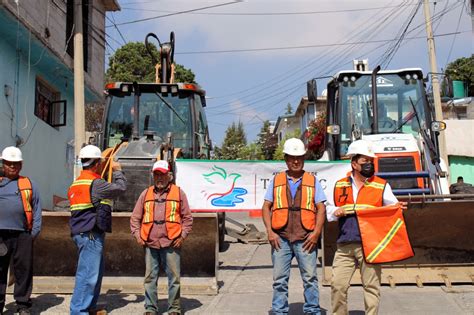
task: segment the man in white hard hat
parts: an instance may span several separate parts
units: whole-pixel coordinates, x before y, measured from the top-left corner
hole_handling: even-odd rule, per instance
[[[119,197],[126,189],[126,179],[118,162],[112,161],[113,178],[111,184],[101,178],[102,161],[100,148],[92,145],[87,145],[80,150],[79,157],[81,161],[83,170],[69,188],[68,196],[71,212],[70,225],[72,238],[78,249],[78,262],[75,280],[75,286],[70,305],[70,311],[71,315],[80,314],[106,314],[105,310],[97,310],[97,301],[99,297],[104,267],[103,249],[106,232],[111,232],[112,222],[112,199]]]
[[[333,272],[331,288],[332,314],[348,314],[347,295],[351,279],[356,267],[356,261],[360,268],[364,292],[365,309],[367,314],[377,314],[380,296],[380,289],[381,269],[380,265],[365,263],[362,247],[360,232],[355,213],[357,209],[390,205],[398,202],[391,189],[390,185],[383,179],[375,176],[374,160],[376,156],[373,150],[373,144],[366,140],[357,140],[350,144],[347,154],[351,159],[352,171],[345,177],[336,182],[334,190],[334,200],[327,203],[327,218],[329,222],[338,221],[340,230],[337,242],[337,249],[333,263]]]
[[[291,263],[294,257],[296,258],[303,282],[304,292],[304,301],[303,310],[305,314],[321,314],[319,302],[319,290],[316,270],[317,264],[317,245],[325,219],[325,205],[326,197],[317,177],[303,170],[306,151],[304,144],[300,139],[292,138],[285,141],[283,153],[288,170],[277,174],[269,184],[262,208],[262,216],[272,249],[273,277],[273,289],[272,310],[273,314],[288,314],[289,310],[288,297],[288,285]]]
[[[1,158],[3,165],[3,175],[0,179],[0,299],[0,314],[3,314],[7,284],[8,268],[12,259],[15,278],[14,298],[17,305],[18,314],[30,314],[33,276],[33,241],[39,235],[41,227],[41,208],[39,192],[35,183],[27,177],[20,176],[23,161],[20,149],[12,146],[5,148],[2,152]]]
[[[154,163],[152,169],[154,184],[143,191],[137,201],[130,220],[131,232],[138,244],[145,247],[145,255],[146,271],[144,283],[145,291],[145,314],[159,314],[158,304],[157,285],[160,263],[168,278],[168,314],[172,315],[181,314],[180,295],[180,249],[185,239],[191,231],[193,220],[186,195],[181,188],[172,183],[173,178],[168,161],[161,160]]]

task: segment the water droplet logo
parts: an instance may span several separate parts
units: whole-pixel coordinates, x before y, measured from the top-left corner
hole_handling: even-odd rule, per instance
[[[211,194],[207,196],[207,200],[211,199],[211,205],[218,207],[235,207],[236,204],[244,202],[244,200],[241,196],[245,195],[249,192],[244,188],[240,187],[236,187],[236,181],[242,176],[237,173],[233,173],[227,174],[226,169],[214,165],[212,168],[212,172],[207,174],[203,174],[205,180],[214,186],[219,187],[223,187],[218,189],[222,189],[225,192],[216,192]]]

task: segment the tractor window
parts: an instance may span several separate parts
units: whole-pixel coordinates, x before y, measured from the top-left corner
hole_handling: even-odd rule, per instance
[[[195,102],[195,106],[197,122],[196,138],[197,142],[198,150],[198,158],[209,158],[208,153],[207,143],[208,133],[208,127],[205,114],[203,109],[200,95],[195,94],[194,98]]]
[[[185,157],[192,155],[192,132],[190,99],[191,99],[190,93],[183,92],[178,95],[170,95],[159,97],[154,93],[141,93],[139,104],[139,136],[142,137],[145,131],[149,131],[153,133],[156,141],[162,142],[166,141],[168,132],[172,132],[174,141],[174,146],[182,149]],[[134,110],[133,111],[134,95],[123,97],[111,96],[108,111],[106,125],[106,147],[112,147],[123,140],[127,141],[131,138],[133,130],[133,122]]]
[[[407,80],[404,75],[392,74],[378,74],[377,82],[378,130],[373,130],[374,126],[374,110],[372,100],[372,87],[370,75],[364,75],[360,76],[354,81],[349,80],[346,82],[340,82],[340,98],[339,102],[341,117],[340,115],[341,132],[340,147],[341,155],[344,155],[347,150],[348,144],[354,139],[364,134],[383,133],[410,133],[416,136],[418,135],[420,128],[426,128],[426,117],[424,96],[422,92],[423,85],[420,79],[414,80],[415,79]]]

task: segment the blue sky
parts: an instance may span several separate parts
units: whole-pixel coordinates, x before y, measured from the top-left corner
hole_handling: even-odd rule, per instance
[[[426,74],[429,70],[429,64],[422,4],[417,11],[418,0],[345,1],[341,0],[298,1],[258,0],[237,1],[163,0],[118,0],[123,10],[108,14],[107,27],[107,54],[111,54],[126,41],[143,41],[148,32],[153,32],[163,41],[169,41],[169,32],[174,31],[176,36],[175,61],[191,69],[196,75],[196,80],[207,92],[207,115],[211,138],[216,145],[220,145],[229,125],[240,120],[244,123],[248,141],[254,141],[265,119],[274,120],[284,113],[289,102],[295,110],[301,98],[306,94],[306,81],[315,77],[333,75],[338,71],[352,68],[352,59],[369,59],[369,65],[371,69],[381,62],[384,68],[421,67]],[[449,0],[430,1],[430,9],[433,20],[438,69],[445,68],[446,64],[460,57],[469,57],[473,52],[473,36],[469,1]],[[317,81],[320,94],[328,79],[322,79]],[[175,13],[211,6],[215,7],[181,14]],[[129,22],[148,18],[152,19],[135,23]],[[403,33],[403,39],[399,45],[395,45]]]

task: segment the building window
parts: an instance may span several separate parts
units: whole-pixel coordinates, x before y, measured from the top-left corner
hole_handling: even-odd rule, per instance
[[[40,78],[36,78],[35,101],[35,105],[34,114],[45,122],[54,127],[65,126],[66,122],[66,100],[60,100],[60,93],[48,85],[42,80]]]
[[[307,112],[308,116],[307,119],[308,123],[315,119],[315,105],[313,104],[308,104]]]
[[[73,59],[74,57],[74,0],[67,0],[66,3],[66,51]],[[83,55],[84,71],[88,72],[88,65],[89,27],[89,17],[90,13],[89,6],[89,0],[82,0],[82,10],[83,24],[82,22],[83,30]]]

